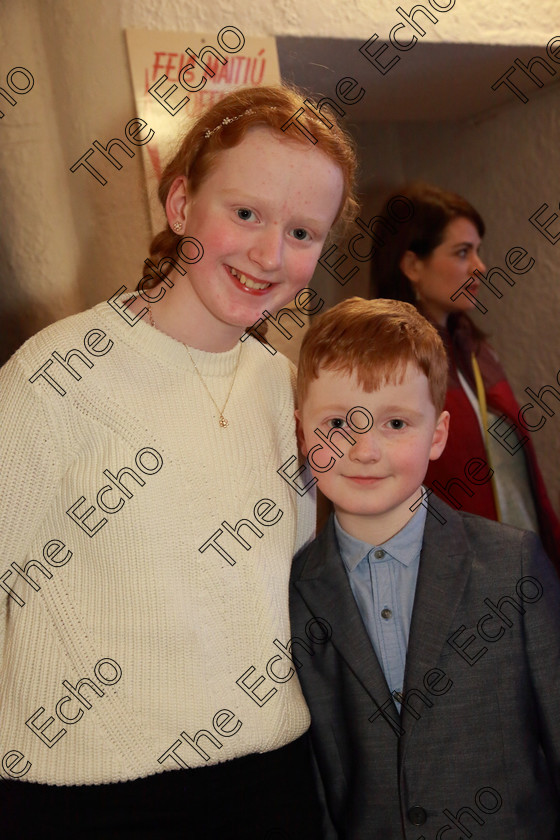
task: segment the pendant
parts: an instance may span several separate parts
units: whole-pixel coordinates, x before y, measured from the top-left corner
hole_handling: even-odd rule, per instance
[[[224,428],[228,426],[229,424],[227,419],[222,415],[220,415],[219,424],[220,426]]]

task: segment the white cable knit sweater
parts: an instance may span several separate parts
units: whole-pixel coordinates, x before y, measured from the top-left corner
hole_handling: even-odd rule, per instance
[[[312,535],[314,524],[313,492],[302,497],[276,472],[296,451],[293,415],[293,369],[283,355],[272,356],[252,338],[244,342],[239,369],[225,413],[230,425],[223,429],[183,345],[141,321],[132,326],[106,303],[54,324],[30,339],[0,371],[0,776],[54,784],[92,784],[132,779],[179,767],[196,767],[282,747],[308,729],[309,714],[290,660],[280,646],[289,642],[288,579],[292,556]],[[216,354],[193,350],[192,355],[218,406],[224,405],[240,344],[230,351]]]

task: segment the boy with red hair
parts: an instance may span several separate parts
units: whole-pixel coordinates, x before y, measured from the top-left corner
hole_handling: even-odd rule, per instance
[[[318,537],[295,557],[290,590],[293,646],[297,645],[311,616],[326,620],[332,628],[331,640],[293,656],[312,718],[311,732],[325,803],[325,837],[353,840],[380,838],[411,840],[475,838],[479,840],[554,840],[560,830],[560,583],[537,535],[450,508],[421,486],[430,460],[438,459],[445,446],[450,418],[444,408],[447,368],[445,350],[436,330],[409,303],[351,298],[317,317],[302,343],[298,380],[298,438],[321,490],[333,503],[335,511]]]

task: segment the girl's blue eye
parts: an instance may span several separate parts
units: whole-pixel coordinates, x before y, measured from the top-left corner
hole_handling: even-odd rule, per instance
[[[239,218],[245,221],[245,220],[249,220],[252,215],[253,215],[253,211],[247,208],[241,208],[236,211]]]
[[[309,238],[310,238],[309,234],[305,229],[301,228],[297,228],[292,231],[294,238],[300,241],[304,241]]]
[[[345,419],[341,418],[333,418],[327,421],[327,425],[331,428],[343,428],[345,424]]]
[[[394,430],[400,430],[404,428],[406,424],[405,421],[404,421],[400,419],[396,418],[389,421],[389,422]]]

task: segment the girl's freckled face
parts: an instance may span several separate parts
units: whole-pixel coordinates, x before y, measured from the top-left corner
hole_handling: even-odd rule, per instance
[[[256,126],[248,131],[241,144],[218,153],[215,165],[187,206],[186,217],[186,234],[199,240],[205,250],[202,259],[188,269],[187,277],[193,292],[191,304],[209,329],[244,328],[261,318],[263,311],[276,312],[309,283],[329,230],[339,210],[343,189],[343,175],[338,165],[311,144],[291,140],[266,127]]]

